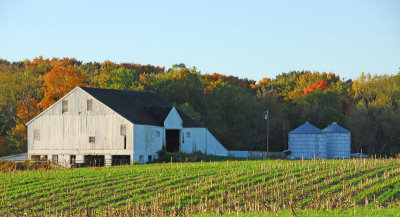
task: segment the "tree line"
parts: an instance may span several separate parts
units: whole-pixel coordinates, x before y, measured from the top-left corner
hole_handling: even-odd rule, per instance
[[[355,80],[345,80],[333,73],[302,71],[292,71],[280,74],[273,78],[267,77],[259,81],[218,74],[202,74],[196,67],[188,68],[183,63],[174,65],[167,70],[163,67],[130,63],[119,64],[109,61],[84,63],[73,58],[58,58],[46,59],[39,57],[30,60],[11,62],[0,58],[0,155],[23,152],[27,150],[26,123],[77,86],[85,86],[114,89],[155,91],[171,102],[177,107],[205,125],[229,150],[266,150],[267,138],[267,124],[264,118],[265,110],[270,112],[270,151],[281,151],[287,149],[289,132],[307,121],[322,129],[335,121],[352,132],[352,152],[360,152],[385,156],[394,156],[400,152],[400,72],[395,75],[374,75],[363,73]]]

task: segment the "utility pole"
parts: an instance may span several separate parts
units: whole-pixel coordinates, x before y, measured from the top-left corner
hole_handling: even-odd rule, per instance
[[[269,159],[269,112],[268,109],[265,115],[265,120],[267,120],[267,159]]]

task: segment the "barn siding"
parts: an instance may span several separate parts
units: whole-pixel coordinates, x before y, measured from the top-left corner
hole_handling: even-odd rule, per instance
[[[163,141],[165,141],[164,128],[162,127],[143,125],[134,125],[134,152],[133,161],[137,161],[141,163],[144,163],[148,161],[148,156],[152,156],[153,159],[157,155],[157,151],[161,150],[163,145]]]
[[[224,156],[228,156],[228,152],[226,148],[222,145],[219,142],[206,128],[183,128],[181,138],[183,135],[184,139],[184,143],[181,146],[181,151],[184,153],[191,153],[197,151],[199,151],[205,154],[211,155]],[[191,137],[187,137],[186,133],[189,132]]]
[[[43,113],[35,120],[28,124],[28,155],[67,155],[65,158],[69,159],[69,155],[83,155],[93,154],[104,155],[114,155],[118,154],[129,155],[133,155],[133,124],[125,119],[79,88],[77,88],[62,99],[68,101],[68,112],[62,113],[62,100],[60,100],[48,110]],[[127,147],[124,151],[124,137],[120,135],[120,125],[125,123],[127,130],[127,140]],[[33,132],[34,129],[38,129],[40,133],[40,141],[34,141]],[[87,111],[87,99],[93,99],[93,111]],[[89,144],[89,136],[95,136],[96,142],[93,144]],[[59,157],[59,161],[65,156]]]
[[[172,107],[172,108],[170,112],[166,118],[164,122],[164,127],[167,129],[182,129],[182,124],[183,122],[180,116],[175,108],[176,107]]]

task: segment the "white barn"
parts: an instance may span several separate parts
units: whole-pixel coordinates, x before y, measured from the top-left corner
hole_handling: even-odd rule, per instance
[[[294,158],[302,159],[300,158],[309,159],[318,158],[323,159],[327,158],[327,151],[326,136],[323,131],[322,131],[308,122],[297,128],[289,133],[288,142],[288,148]]]
[[[337,122],[333,122],[331,125],[322,130],[325,134],[327,138],[327,157],[330,158],[350,158],[351,133],[349,131],[337,124]]]
[[[176,108],[161,96],[153,92],[137,91],[129,91],[105,89],[82,87],[76,87],[57,102],[27,123],[28,139],[28,159],[35,159],[46,158],[68,166],[81,163],[85,164],[108,165],[133,162],[145,163],[150,160],[157,157],[157,151],[161,150],[163,146],[170,152],[192,153],[196,151],[211,155],[228,156],[228,151],[204,126]]]

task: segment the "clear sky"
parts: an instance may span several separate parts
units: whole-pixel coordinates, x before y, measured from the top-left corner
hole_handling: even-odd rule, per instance
[[[30,1],[0,0],[0,58],[15,61],[34,58],[41,55],[45,58],[58,57],[73,57],[85,62],[110,60],[118,63],[129,62],[164,66],[168,69],[172,64],[182,62],[189,66],[195,66],[204,73],[215,72],[257,80],[266,77],[274,77],[278,74],[292,70],[304,70],[333,72],[345,78],[356,78],[363,72],[369,72],[373,74],[396,74],[400,69],[400,0],[368,0],[302,1],[298,0],[256,1],[212,0],[152,1],[120,1],[114,0],[98,1],[53,1]]]

